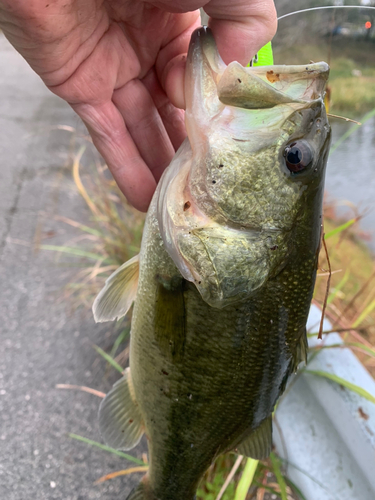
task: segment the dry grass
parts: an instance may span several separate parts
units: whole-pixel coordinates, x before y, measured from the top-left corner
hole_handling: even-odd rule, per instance
[[[370,347],[375,347],[375,261],[364,241],[357,222],[345,230],[333,236],[326,241],[333,273],[331,279],[326,315],[333,325],[333,329],[343,330],[340,335],[347,342],[359,342]],[[320,268],[315,289],[314,298],[319,305],[323,304],[325,295],[327,260],[325,254],[321,250],[320,259]],[[325,220],[325,232],[328,233],[342,221],[337,220],[333,206],[327,206]],[[355,353],[373,376],[375,377],[375,358],[365,354],[360,349],[354,348]]]
[[[80,163],[82,150],[74,157],[73,168],[73,178],[78,191],[85,201],[91,213],[90,226],[84,225],[77,221],[60,216],[59,220],[76,228],[82,233],[84,239],[80,241],[79,246],[71,247],[68,242],[65,247],[56,247],[55,250],[74,254],[83,257],[82,268],[76,275],[76,280],[68,285],[68,295],[74,295],[75,303],[90,308],[95,297],[104,285],[106,278],[121,265],[139,252],[145,216],[129,205],[112,178],[106,166],[97,164],[81,172]],[[41,245],[42,249],[54,249],[46,245]]]

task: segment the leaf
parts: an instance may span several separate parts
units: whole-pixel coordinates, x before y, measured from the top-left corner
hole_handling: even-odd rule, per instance
[[[239,455],[236,460],[222,487],[221,488],[216,498],[216,500],[220,500],[223,496],[228,486],[232,480],[236,472],[241,464],[243,457],[242,455]]]
[[[357,222],[358,218],[357,217],[348,221],[337,227],[325,234],[325,239],[327,239],[338,234],[346,229],[352,225],[356,222]]]
[[[101,477],[93,483],[96,485],[106,481],[117,477],[134,473],[139,472],[145,472],[150,468],[146,465],[147,466],[140,466],[114,472]]]
[[[272,452],[271,451],[270,458],[273,469],[273,473],[274,473],[280,488],[280,493],[282,500],[287,500],[286,483],[283,475],[281,471],[278,457]]]
[[[327,305],[328,305],[333,301],[337,294],[344,286],[348,280],[350,275],[349,269],[347,269],[344,276],[343,277],[338,284],[330,294],[328,298],[327,299]]]
[[[234,500],[245,500],[249,489],[252,483],[259,461],[254,459],[248,458],[242,475],[236,489]]]
[[[69,437],[83,442],[99,448],[103,450],[114,454],[133,462],[139,465],[145,465],[143,461],[138,459],[137,458],[110,447],[84,437],[71,433],[70,432]]]
[[[84,199],[90,209],[94,215],[98,215],[98,211],[95,205],[88,194],[82,183],[79,173],[80,161],[83,154],[86,148],[87,147],[83,146],[76,155],[74,159],[73,168],[72,172],[74,181],[79,192]]]
[[[295,483],[290,480],[289,478],[285,477],[286,482],[291,488],[291,489],[295,491],[300,499],[301,500],[306,500],[306,498],[301,491],[295,484]]]
[[[341,343],[327,345],[317,346],[309,349],[316,350],[334,348],[355,347],[363,351],[370,356],[375,357],[375,349],[371,348],[366,345],[362,343],[356,342],[345,342]]]
[[[352,347],[356,347],[364,351],[368,354],[373,357],[375,357],[375,349],[371,348],[364,344],[357,342],[345,342],[344,344],[347,346]]]
[[[307,370],[306,368],[305,373],[308,373],[329,379],[349,389],[375,404],[375,397],[369,393],[364,389],[338,376],[328,372],[317,370]]]
[[[114,357],[119,346],[129,335],[130,331],[130,326],[128,326],[122,330],[116,339],[113,346],[111,350],[110,356],[113,358]]]
[[[106,394],[100,391],[84,386],[80,386],[68,384],[57,384],[55,387],[58,389],[75,389],[95,395],[99,397],[104,398]]]
[[[64,253],[68,253],[72,255],[75,255],[84,257],[95,260],[95,261],[100,260],[104,262],[113,262],[109,258],[105,258],[101,255],[86,251],[77,247],[60,246],[52,245],[46,245],[44,244],[39,246],[40,249],[45,250],[49,250]]]
[[[103,232],[92,228],[69,218],[64,216],[55,216],[56,219],[79,229],[83,231],[98,237],[104,237],[104,236]]]
[[[124,370],[113,358],[99,347],[95,345],[94,344],[94,349],[110,364],[117,370],[122,374]]]
[[[294,468],[299,471],[323,489],[336,500],[341,500],[336,496],[334,492],[329,490],[324,484],[317,480],[314,476],[310,474],[306,471],[288,460],[279,457],[280,460],[289,466],[293,467]]]
[[[353,328],[355,328],[359,326],[362,322],[375,308],[375,299],[373,299],[371,303],[365,308],[357,319],[352,325]]]

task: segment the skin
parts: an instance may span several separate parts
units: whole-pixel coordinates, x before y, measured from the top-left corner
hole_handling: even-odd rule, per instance
[[[0,27],[13,46],[19,51],[52,92],[67,101],[86,124],[97,148],[104,158],[120,188],[131,203],[140,210],[146,211],[160,176],[171,160],[186,135],[183,118],[184,98],[183,85],[186,53],[192,31],[200,24],[198,7],[203,7],[210,18],[209,23],[217,39],[220,52],[226,64],[235,59],[245,65],[260,47],[272,38],[276,30],[276,11],[272,0],[233,1],[219,0],[157,0],[0,0]]]

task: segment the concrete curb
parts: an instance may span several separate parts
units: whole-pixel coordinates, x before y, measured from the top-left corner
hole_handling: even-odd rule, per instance
[[[291,381],[292,385],[280,402],[276,414],[276,424],[274,428],[274,442],[278,453],[286,462],[288,476],[301,490],[307,500],[373,500],[375,496],[375,405],[351,390],[347,389],[332,381],[309,373],[302,373]],[[329,372],[361,387],[371,394],[375,396],[375,382],[350,349],[346,348],[323,349],[308,365],[308,369]],[[322,342],[327,345],[342,343],[340,336],[335,333],[327,335],[320,341],[314,338],[309,341],[310,348]],[[316,332],[320,320],[321,310],[312,305],[307,327]],[[332,329],[330,323],[325,321],[324,330]]]

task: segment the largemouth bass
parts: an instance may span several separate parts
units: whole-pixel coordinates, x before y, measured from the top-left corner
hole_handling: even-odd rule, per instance
[[[93,306],[96,321],[112,320],[125,315],[134,299],[130,348],[130,366],[101,403],[99,417],[102,436],[111,447],[127,450],[133,448],[145,432],[149,449],[149,471],[130,496],[131,500],[192,500],[203,474],[218,455],[231,450],[260,460],[269,454],[272,442],[272,412],[289,376],[306,356],[306,323],[315,280],[320,242],[324,175],[331,134],[322,98],[329,69],[326,63],[291,66],[245,68],[235,62],[226,66],[220,57],[210,30],[202,27],[193,34],[187,59],[186,80],[186,124],[188,136],[161,179],[147,214],[140,255],[122,266],[109,278]]]

